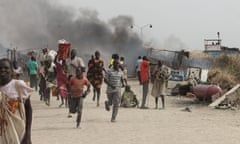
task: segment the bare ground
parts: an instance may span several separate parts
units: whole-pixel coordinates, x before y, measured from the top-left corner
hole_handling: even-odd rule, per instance
[[[100,107],[96,107],[96,102],[92,102],[92,93],[85,99],[82,119],[81,128],[76,128],[75,115],[71,118],[67,118],[68,111],[65,107],[59,108],[60,101],[56,101],[56,97],[52,97],[51,103],[50,107],[41,102],[37,93],[34,93],[31,98],[33,107],[33,113],[32,138],[33,144],[106,144],[110,143],[115,144],[240,144],[240,114],[239,110],[221,110],[213,109],[204,104],[198,102],[193,99],[189,99],[184,97],[172,96],[166,96],[166,109],[164,110],[154,109],[154,98],[149,93],[148,102],[149,109],[143,110],[135,108],[130,109],[120,108],[116,123],[110,123],[111,112],[105,111],[103,102],[106,100],[105,89],[105,85],[103,85]],[[141,87],[136,80],[132,79],[129,82],[141,102],[141,96],[142,92]],[[190,107],[191,112],[182,111],[186,107]],[[168,87],[172,87],[174,83],[170,82]]]

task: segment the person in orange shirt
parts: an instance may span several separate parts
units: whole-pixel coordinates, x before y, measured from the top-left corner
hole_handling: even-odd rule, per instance
[[[76,121],[77,123],[76,127],[78,128],[80,125],[82,114],[83,104],[83,100],[87,95],[90,91],[90,82],[83,76],[83,72],[82,68],[77,68],[76,71],[76,76],[71,78],[69,82],[71,95],[71,100],[69,108],[70,108],[70,113],[76,113],[77,111],[77,117]],[[84,92],[85,85],[87,88]]]
[[[143,94],[142,95],[142,103],[140,108],[143,109],[149,108],[145,106],[148,93],[149,89],[150,73],[150,64],[146,56],[144,56],[142,61],[141,64],[140,70],[141,80]]]

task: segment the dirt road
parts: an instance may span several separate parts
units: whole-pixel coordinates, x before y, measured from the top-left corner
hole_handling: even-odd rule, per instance
[[[150,109],[143,110],[135,108],[130,109],[120,108],[116,123],[110,123],[111,112],[105,111],[103,102],[106,100],[105,91],[105,86],[103,86],[100,107],[96,107],[96,102],[92,102],[92,93],[85,99],[81,127],[77,129],[75,121],[76,116],[75,115],[71,118],[67,118],[68,111],[65,107],[59,108],[60,101],[57,101],[55,97],[52,97],[51,105],[49,107],[39,100],[38,94],[34,93],[31,98],[34,112],[32,131],[32,138],[33,144],[113,144],[240,144],[240,111],[226,110],[219,110],[213,109],[195,101],[195,100],[182,97],[166,96],[166,109],[164,110],[154,109],[154,99],[149,95],[148,102],[147,102]],[[142,91],[136,80],[130,80],[129,82],[139,98],[141,100]],[[190,107],[191,112],[181,111],[186,107]]]

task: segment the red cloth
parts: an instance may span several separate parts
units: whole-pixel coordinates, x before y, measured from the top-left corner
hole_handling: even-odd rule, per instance
[[[56,63],[56,69],[57,73],[56,77],[58,84],[62,83],[61,84],[63,83],[66,84],[67,78],[67,76],[64,70],[63,64],[62,66],[60,63]]]
[[[68,96],[68,91],[66,85],[63,85],[59,86],[58,92],[59,90],[59,95],[64,98],[67,98]]]
[[[218,93],[222,93],[222,89],[219,86],[215,85],[202,85],[200,84],[198,85],[193,88],[193,92],[199,100],[211,100],[213,95],[217,94]]]
[[[64,69],[63,67],[60,63],[56,63],[56,68],[57,74],[56,79],[57,77],[57,85],[59,89],[59,95],[64,98],[66,98],[68,96],[68,92],[66,84],[67,84],[67,77],[65,71],[64,73]]]
[[[59,44],[59,49],[58,47],[59,55],[59,60],[67,60],[65,59],[69,58],[69,56],[71,48],[71,44],[67,43],[63,43],[65,44]]]
[[[141,75],[141,83],[149,82],[150,76],[149,78],[150,74],[150,66],[148,61],[144,60],[141,62],[140,77]]]

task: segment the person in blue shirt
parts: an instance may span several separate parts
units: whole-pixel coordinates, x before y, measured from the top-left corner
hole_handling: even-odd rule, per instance
[[[35,87],[36,92],[38,88],[37,78],[38,70],[38,63],[36,62],[36,58],[33,56],[32,56],[30,61],[29,61],[27,65],[30,79],[30,87],[33,88]]]

